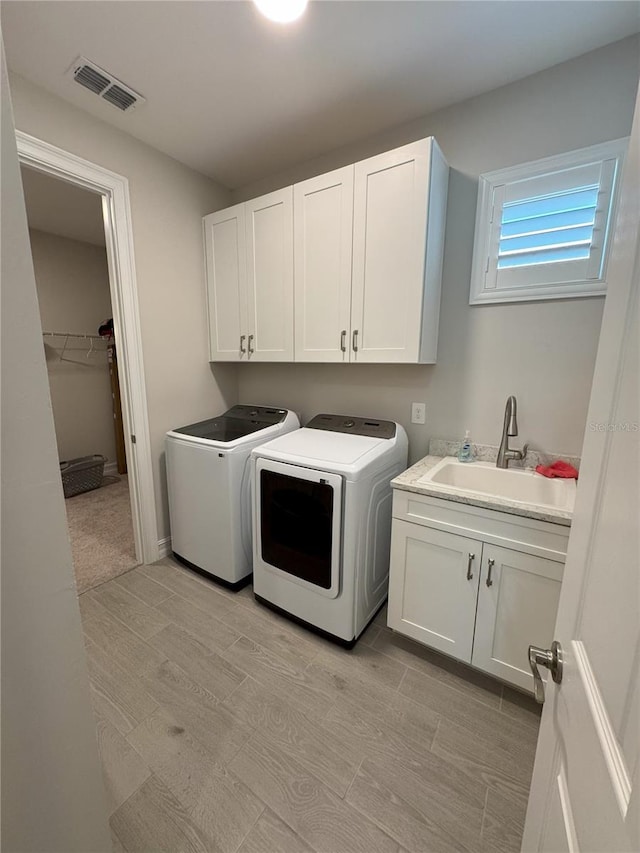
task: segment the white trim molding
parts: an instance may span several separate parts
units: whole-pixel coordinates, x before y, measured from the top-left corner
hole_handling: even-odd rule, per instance
[[[31,168],[101,195],[102,201],[114,328],[119,350],[120,376],[125,445],[128,467],[136,556],[141,562],[152,563],[159,559],[159,549],[149,425],[143,361],[128,179],[20,131],[15,131],[20,162]]]
[[[171,556],[172,552],[172,541],[170,536],[165,538],[158,540],[157,547],[158,545],[158,559],[162,559],[166,557]]]

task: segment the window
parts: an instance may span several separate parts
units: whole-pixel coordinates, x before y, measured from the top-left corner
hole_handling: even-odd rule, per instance
[[[471,304],[601,295],[606,292],[605,274],[608,243],[626,140],[618,140],[480,176],[470,299]]]

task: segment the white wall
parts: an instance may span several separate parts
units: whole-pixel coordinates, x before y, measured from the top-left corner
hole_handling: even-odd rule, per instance
[[[604,298],[579,299],[521,304],[469,307],[468,301],[478,174],[629,134],[638,79],[639,42],[635,36],[364,141],[333,152],[235,192],[234,203],[429,135],[435,135],[451,166],[438,361],[437,366],[407,367],[352,365],[246,365],[239,370],[239,399],[244,402],[265,403],[294,407],[306,418],[321,410],[398,419],[408,428],[412,461],[426,454],[429,437],[457,438],[470,428],[475,442],[498,444],[506,398],[510,393],[518,396],[520,433],[536,447],[565,454],[580,454]],[[427,426],[410,426],[410,402],[427,402]]]
[[[2,238],[1,348],[2,466],[1,488],[2,528],[1,572],[2,766],[2,849],[8,851],[58,851],[62,853],[106,853],[111,850],[104,792],[98,758],[81,627],[56,449],[25,212],[4,61],[2,56],[1,128]]]
[[[10,81],[17,128],[128,178],[130,192],[144,362],[153,459],[159,539],[169,534],[163,451],[166,430],[219,413],[237,400],[236,368],[232,365],[209,366],[203,273],[202,216],[229,203],[228,190],[143,143],[72,106],[19,77],[11,76]]]
[[[105,342],[95,341],[93,354],[88,341],[69,338],[64,351],[64,360],[60,359],[65,338],[44,338],[46,358],[59,458],[63,460],[96,453],[104,455],[112,463],[116,458],[113,413],[108,361]],[[64,331],[96,335],[100,324],[112,316],[106,250],[102,247],[31,229],[29,233],[42,328],[46,331]],[[100,206],[100,199],[95,195],[95,203]]]

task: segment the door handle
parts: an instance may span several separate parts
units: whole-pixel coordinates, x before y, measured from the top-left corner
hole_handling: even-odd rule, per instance
[[[240,338],[240,351],[241,355],[246,353],[246,349],[244,346],[244,342],[246,338],[246,335],[241,335]]]
[[[352,338],[352,347],[354,352],[357,352],[358,350],[357,337],[358,339],[358,330],[354,330]]]
[[[347,331],[342,329],[341,334],[340,348],[343,353],[346,352],[346,339]]]
[[[252,345],[253,339],[254,339],[254,335],[252,334],[248,336],[248,353],[250,357],[254,352],[254,349]]]
[[[473,579],[472,566],[473,561],[475,558],[475,554],[469,552],[468,556],[468,560],[467,571],[466,577],[469,581]]]
[[[563,675],[563,658],[561,644],[555,640],[549,649],[544,649],[531,645],[528,650],[529,662],[534,678],[534,693],[535,699],[539,704],[543,704],[545,700],[544,686],[539,669],[539,665],[546,667],[551,673],[552,680],[557,684],[561,683]]]
[[[492,571],[495,564],[495,559],[488,559],[488,572],[486,580],[486,586],[490,588],[493,584],[492,575]]]

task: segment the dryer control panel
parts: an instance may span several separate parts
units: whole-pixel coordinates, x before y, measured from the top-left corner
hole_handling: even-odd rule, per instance
[[[376,438],[391,439],[396,436],[396,423],[391,421],[332,414],[317,414],[306,424],[306,428],[317,429]]]

